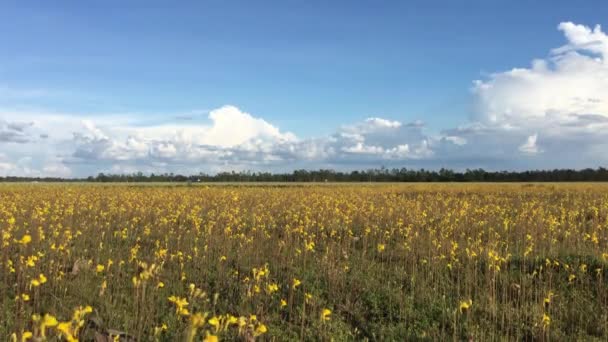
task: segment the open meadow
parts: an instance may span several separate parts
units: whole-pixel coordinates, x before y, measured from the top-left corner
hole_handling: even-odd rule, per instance
[[[95,341],[336,340],[542,340],[608,340],[608,185],[585,183],[580,184],[372,184],[338,185],[267,184],[255,186],[238,184],[179,186],[162,185],[0,184],[0,341]]]

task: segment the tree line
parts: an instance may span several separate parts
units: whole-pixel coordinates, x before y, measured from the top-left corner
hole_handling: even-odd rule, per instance
[[[104,183],[113,182],[181,182],[185,183],[204,182],[569,182],[592,181],[608,181],[608,169],[602,167],[595,169],[588,168],[579,170],[567,169],[516,171],[488,171],[481,169],[468,169],[464,171],[456,171],[443,168],[439,170],[434,170],[398,168],[382,168],[348,171],[337,171],[329,169],[309,170],[295,170],[291,172],[279,173],[244,171],[221,172],[213,175],[202,173],[194,175],[183,175],[171,173],[153,174],[145,174],[141,172],[130,174],[107,174],[103,173],[85,178],[19,177],[0,177],[0,182],[100,182]]]

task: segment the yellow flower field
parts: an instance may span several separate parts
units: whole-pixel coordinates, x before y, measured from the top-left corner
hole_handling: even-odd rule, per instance
[[[337,340],[441,340],[539,339],[543,340],[608,339],[608,186],[599,184],[516,184],[494,185],[470,184],[301,185],[141,186],[118,185],[0,184],[0,341],[98,341]]]

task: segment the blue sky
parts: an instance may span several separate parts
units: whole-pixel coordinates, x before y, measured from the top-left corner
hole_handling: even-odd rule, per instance
[[[539,123],[503,140],[520,140],[512,150],[521,152],[529,138],[542,142],[541,128],[557,126],[546,138],[546,149],[535,145],[524,158],[509,154],[507,147],[487,156],[476,153],[456,153],[437,143],[461,126],[475,126],[480,117],[488,118],[501,94],[486,94],[474,85],[475,79],[511,91],[496,75],[517,68],[529,68],[534,58],[548,61],[551,70],[558,74],[560,66],[552,50],[568,44],[568,29],[558,30],[558,24],[569,22],[589,28],[606,23],[608,4],[604,1],[336,1],[200,1],[175,3],[150,1],[56,2],[5,1],[0,6],[0,91],[0,125],[25,124],[18,133],[43,135],[53,114],[72,125],[101,133],[91,137],[123,151],[130,136],[149,144],[136,154],[95,156],[96,160],[77,161],[78,150],[69,150],[70,138],[83,132],[77,128],[53,139],[53,147],[42,156],[36,147],[43,143],[24,138],[0,141],[5,173],[26,172],[45,174],[45,165],[54,165],[67,174],[80,175],[99,171],[162,170],[173,168],[173,160],[165,156],[151,163],[151,141],[173,144],[175,155],[183,152],[174,140],[184,129],[195,136],[215,126],[208,113],[225,108],[235,108],[242,119],[262,120],[278,132],[244,129],[250,133],[230,144],[204,139],[191,145],[219,146],[234,154],[234,158],[209,160],[199,156],[174,166],[180,171],[235,169],[245,168],[279,170],[292,166],[341,168],[389,165],[506,168],[592,166],[593,160],[550,158],[551,147],[576,135],[562,136],[564,120]],[[388,145],[377,136],[375,146],[360,137],[327,150],[359,151],[348,156],[312,158],[285,156],[286,140],[308,145],[332,139],[367,123],[371,117],[398,123],[400,128],[418,120],[425,124],[415,132],[386,132],[380,134],[403,137]],[[590,113],[580,113],[578,108],[557,108],[549,98],[550,106],[529,115],[535,118],[557,111],[573,115],[604,115],[602,106],[589,107]],[[601,74],[594,73],[582,94],[607,92]],[[406,144],[410,153],[387,159],[369,157],[376,151],[385,152]],[[246,147],[251,155],[247,162],[235,157],[245,145],[257,139],[269,146]],[[599,54],[580,44],[572,48],[583,56]],[[425,144],[432,153],[424,155],[412,152]],[[489,130],[515,123],[488,124],[483,128]],[[547,89],[549,82],[536,84],[533,92]],[[16,145],[26,156],[10,155]],[[504,113],[520,107],[510,102]],[[235,119],[234,124],[248,125]]]

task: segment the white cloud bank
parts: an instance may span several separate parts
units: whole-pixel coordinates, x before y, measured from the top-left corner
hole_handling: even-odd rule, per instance
[[[538,121],[546,120],[568,122],[576,119],[577,115],[596,114],[608,118],[608,66],[606,58],[608,57],[608,37],[598,25],[593,29],[567,22],[558,26],[568,41],[566,45],[552,50],[550,58],[534,60],[530,68],[516,68],[506,72],[493,74],[488,81],[475,81],[474,92],[478,100],[480,117],[484,122],[518,124],[528,120]]]
[[[488,159],[493,155],[512,161],[520,167],[596,167],[608,163],[608,152],[599,152],[608,137],[608,38],[599,25],[593,28],[568,22],[557,25],[566,38],[566,45],[551,50],[547,59],[534,59],[529,68],[518,68],[493,74],[487,80],[474,81],[473,94],[478,108],[471,124],[448,132],[465,139],[472,145],[483,145]],[[523,156],[518,160],[517,152]],[[481,151],[477,151],[479,156],[484,155]]]
[[[341,127],[329,136],[310,138],[298,137],[234,106],[225,106],[208,112],[208,121],[180,120],[159,124],[140,123],[132,116],[111,115],[91,117],[44,113],[0,112],[0,175],[84,176],[104,172],[169,172],[190,173],[238,169],[289,170],[298,167],[315,168],[319,167],[352,168],[387,166],[516,169],[567,167],[596,167],[608,163],[608,37],[599,26],[592,28],[567,22],[557,26],[567,39],[565,44],[552,50],[546,58],[533,60],[530,67],[497,72],[482,80],[475,81],[472,90],[476,111],[471,120],[456,128],[446,129],[437,135],[427,135],[422,121],[406,123],[375,117]]]
[[[379,165],[386,161],[426,158],[432,154],[420,123],[408,124],[376,118],[371,118],[357,124],[344,126],[331,136],[301,139],[233,106],[225,106],[208,112],[208,123],[193,121],[151,125],[142,125],[117,116],[109,117],[105,116],[84,118],[68,115],[25,113],[7,113],[3,128],[5,144],[0,145],[0,151],[6,150],[0,170],[0,174],[45,175],[54,176],[87,175],[99,172],[175,172],[188,173],[238,169],[269,169],[286,170],[299,164],[303,167],[307,165],[320,166],[331,164]],[[29,155],[30,159],[20,164],[14,161],[18,155]],[[26,119],[27,124],[17,123],[16,118]]]

